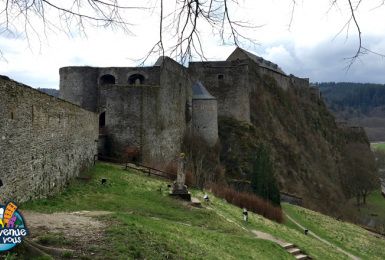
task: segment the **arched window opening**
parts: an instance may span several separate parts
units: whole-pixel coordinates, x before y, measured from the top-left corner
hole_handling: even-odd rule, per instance
[[[99,128],[104,128],[105,126],[105,122],[106,124],[105,120],[105,116],[106,112],[102,112],[99,116]]]
[[[143,84],[145,79],[143,75],[139,74],[135,74],[131,75],[128,79],[129,86],[130,85],[139,85]]]
[[[100,76],[100,85],[113,84],[115,84],[115,77],[113,75],[107,74],[105,76],[104,74],[101,78]]]

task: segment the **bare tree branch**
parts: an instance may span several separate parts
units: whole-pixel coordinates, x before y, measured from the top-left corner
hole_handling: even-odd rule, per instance
[[[349,5],[351,13],[351,19],[349,20],[349,24],[353,19],[356,29],[357,29],[358,39],[358,47],[356,52],[355,55],[349,58],[348,57],[349,63],[347,69],[349,70],[350,68],[356,60],[361,54],[365,54],[362,51],[362,33],[358,22],[356,17],[355,13],[358,7],[361,2],[361,0],[359,0],[358,4],[353,9],[353,6],[351,0],[348,0]]]
[[[291,11],[290,20],[288,26],[289,31],[290,31],[294,17],[294,15],[296,4],[296,0],[292,0],[292,7]]]
[[[205,38],[212,36],[207,34],[207,29],[211,30],[212,35],[218,36],[223,44],[232,44],[238,46],[247,43],[255,44],[256,40],[249,37],[249,32],[260,27],[249,23],[241,19],[241,21],[234,19],[236,12],[239,7],[238,0],[174,0],[175,7],[170,10],[166,9],[164,0],[160,0],[154,8],[148,7],[149,3],[144,6],[132,6],[122,5],[123,1],[117,0],[69,0],[65,1],[55,0],[3,0],[0,9],[0,34],[9,34],[15,36],[24,36],[30,47],[32,37],[42,43],[42,35],[47,41],[49,32],[63,32],[70,37],[75,31],[86,37],[87,28],[91,26],[123,30],[124,33],[132,34],[131,29],[133,25],[129,20],[130,12],[153,10],[159,11],[159,35],[157,40],[143,60],[143,64],[154,53],[164,56],[166,52],[184,65],[195,56],[205,60]],[[348,69],[352,66],[358,57],[367,53],[383,56],[377,52],[363,46],[362,33],[357,15],[362,0],[346,0],[329,0],[330,4],[328,12],[334,7],[342,12],[341,3],[348,4],[348,8],[342,9],[349,12],[349,17],[335,37],[346,31],[346,40],[349,36],[350,29],[354,26],[357,32],[357,49],[352,57],[346,58],[349,62]],[[288,28],[291,29],[295,16],[297,0],[291,0],[290,17]],[[385,5],[385,0],[379,0],[377,8]],[[19,25],[23,23],[23,29]]]

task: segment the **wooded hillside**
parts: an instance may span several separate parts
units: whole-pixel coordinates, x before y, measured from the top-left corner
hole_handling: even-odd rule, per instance
[[[346,121],[351,125],[356,125],[364,127],[370,141],[385,141],[385,85],[380,84],[362,83],[354,83],[342,82],[340,83],[330,82],[324,83],[316,83],[315,85],[320,88],[321,92],[328,107],[335,116],[340,120]]]

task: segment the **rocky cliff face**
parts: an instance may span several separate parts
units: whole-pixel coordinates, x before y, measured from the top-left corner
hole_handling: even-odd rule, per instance
[[[219,132],[222,146],[221,157],[222,163],[226,166],[227,178],[233,183],[238,182],[238,187],[247,188],[247,184],[253,174],[250,162],[257,146],[262,143],[266,144],[270,149],[280,190],[303,197],[304,206],[330,213],[337,213],[340,206],[347,198],[342,178],[347,175],[344,157],[345,146],[351,142],[363,144],[364,149],[370,150],[368,140],[364,132],[359,129],[342,128],[338,127],[333,116],[327,109],[323,101],[307,87],[293,85],[286,90],[278,87],[274,79],[268,76],[261,76],[256,83],[250,102],[251,124],[228,118],[220,118],[219,123]]]

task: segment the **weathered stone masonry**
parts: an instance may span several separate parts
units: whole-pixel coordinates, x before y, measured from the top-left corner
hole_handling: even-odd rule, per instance
[[[0,189],[0,198],[4,201],[22,202],[34,198],[45,197],[58,191],[62,188],[73,178],[93,164],[93,157],[97,152],[98,126],[98,115],[70,103],[40,92],[27,86],[2,77],[0,81],[0,178],[4,185]]]
[[[218,140],[217,117],[222,116],[231,117],[241,121],[251,122],[251,114],[250,109],[253,104],[253,97],[256,93],[262,77],[269,77],[276,81],[278,86],[285,90],[294,84],[306,87],[309,83],[308,79],[302,79],[287,75],[275,64],[237,47],[226,61],[198,62],[190,62],[188,69],[168,57],[162,57],[151,67],[65,67],[60,69],[60,97],[100,115],[99,155],[117,158],[123,161],[133,159],[158,167],[164,166],[173,161],[180,152],[183,137],[191,128],[210,145],[214,145]],[[210,96],[204,98],[194,97],[192,93],[192,85],[201,80],[201,85]]]
[[[160,59],[153,67],[111,67],[103,68],[81,67],[65,67],[60,69],[60,97],[92,111],[99,113],[101,120],[100,126],[99,155],[118,158],[124,161],[128,150],[138,150],[140,162],[159,167],[167,165],[179,154],[181,145],[186,129],[189,125],[186,115],[191,104],[191,83],[186,68],[169,58]]]

